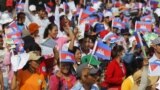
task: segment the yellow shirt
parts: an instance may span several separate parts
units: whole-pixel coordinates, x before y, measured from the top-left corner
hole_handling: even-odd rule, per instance
[[[132,76],[129,76],[128,78],[124,80],[121,86],[121,90],[131,90],[134,85],[134,81]]]
[[[20,84],[20,90],[42,90],[42,88],[46,88],[46,83],[43,75],[41,74],[35,73],[33,74],[28,71],[29,70],[23,70],[25,71],[21,70],[18,72],[18,77],[17,78]]]

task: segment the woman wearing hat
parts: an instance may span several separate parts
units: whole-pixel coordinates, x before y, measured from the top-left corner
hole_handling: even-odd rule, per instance
[[[76,81],[76,77],[71,73],[72,64],[74,63],[73,60],[61,60],[60,63],[60,70],[55,74],[50,77],[49,84],[49,90],[70,90],[72,88]]]
[[[13,90],[17,88],[19,90],[41,90],[46,89],[46,84],[43,74],[40,74],[38,70],[37,72],[40,62],[41,64],[41,60],[44,59],[40,56],[38,54],[36,51],[32,51],[28,53],[29,57],[27,62],[25,66],[24,66],[22,70],[20,70],[16,73],[15,74],[15,75],[12,82],[11,90]]]

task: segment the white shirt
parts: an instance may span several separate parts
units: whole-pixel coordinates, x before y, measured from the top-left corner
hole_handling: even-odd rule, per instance
[[[159,64],[156,68],[155,66],[153,70],[151,68],[151,63],[155,62],[157,62],[155,61],[160,62],[160,58],[159,60],[155,54],[149,59],[149,67],[148,68],[149,72],[149,76],[160,76],[160,68]]]
[[[51,22],[47,19],[49,18],[41,19],[40,18],[38,15],[39,14],[37,14],[34,19],[33,22],[37,23],[40,27],[39,30],[39,35],[42,39],[43,38],[44,32],[46,28],[50,23]]]

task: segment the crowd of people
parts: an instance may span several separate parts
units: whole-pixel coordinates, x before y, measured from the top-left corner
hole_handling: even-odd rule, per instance
[[[160,15],[159,0],[4,0],[5,2],[1,3],[4,7],[0,7],[0,74],[0,90],[159,90],[160,88],[160,79],[159,81],[160,71],[159,63],[160,55]]]

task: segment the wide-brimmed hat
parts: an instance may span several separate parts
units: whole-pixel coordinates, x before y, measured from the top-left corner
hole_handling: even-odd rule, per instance
[[[9,15],[9,14],[5,12],[3,13],[2,14],[0,18],[0,24],[6,24],[12,22],[13,20]]]
[[[80,77],[81,77],[82,71],[86,68],[87,69],[88,67],[89,71],[90,76],[91,75],[95,75],[99,72],[99,68],[95,68],[91,66],[90,66],[86,63],[82,63],[84,64],[79,65],[76,71],[77,71],[77,76]]]

